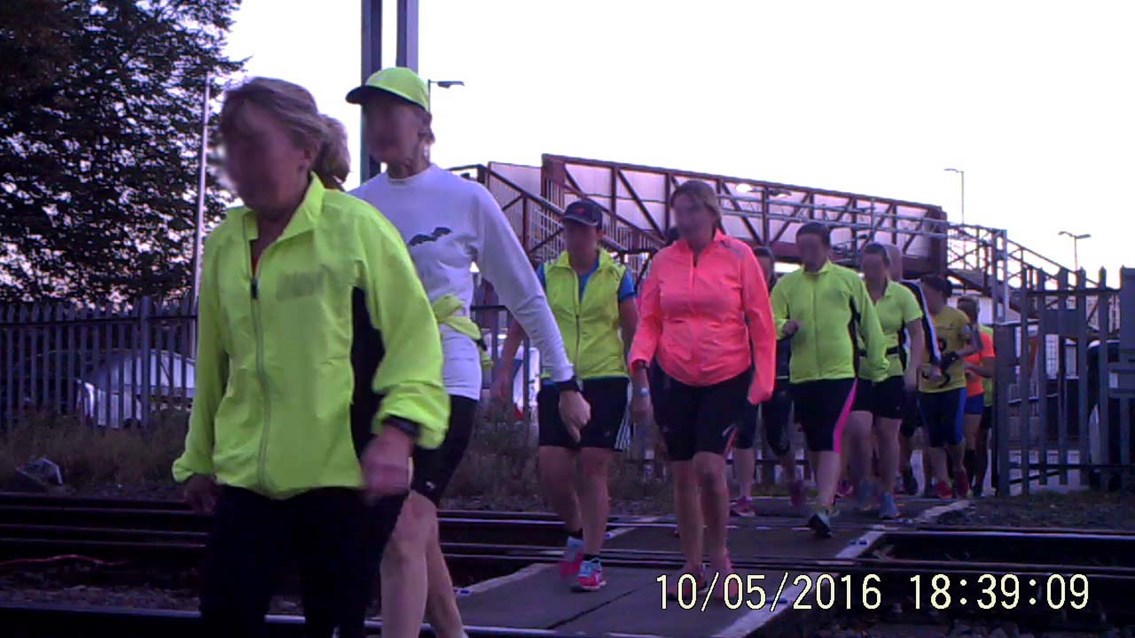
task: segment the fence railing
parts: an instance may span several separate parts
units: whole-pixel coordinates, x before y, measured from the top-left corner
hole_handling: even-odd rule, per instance
[[[1122,484],[1135,469],[1135,426],[1132,422],[1131,401],[1116,385],[1116,374],[1129,356],[1116,337],[1118,326],[1110,325],[1124,296],[1135,296],[1135,287],[1122,289],[1070,287],[1065,280],[1055,287],[1045,286],[1026,291],[1022,297],[1022,321],[994,326],[996,361],[994,381],[994,465],[1001,470],[995,473],[993,484],[1004,495],[1017,485],[1027,494],[1031,485],[1044,487],[1051,483],[1074,487]],[[1093,312],[1098,322],[1088,322]]]
[[[196,307],[188,300],[160,301],[144,298],[129,307],[115,310],[77,307],[54,303],[13,305],[0,309],[0,430],[22,418],[45,417],[67,417],[92,425],[118,427],[145,424],[154,413],[167,409],[188,409],[194,396]],[[502,306],[478,305],[470,309],[474,319],[482,326],[495,360],[508,327],[508,315]],[[529,411],[528,398],[533,393],[523,392],[521,410]],[[521,363],[530,373],[523,377],[536,376],[525,361]]]

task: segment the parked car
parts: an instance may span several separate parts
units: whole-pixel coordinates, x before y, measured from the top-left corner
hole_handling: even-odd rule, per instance
[[[1129,411],[1127,423],[1123,422],[1121,404],[1125,399],[1110,397],[1107,404],[1108,414],[1105,437],[1102,431],[1099,405],[1103,390],[1100,386],[1099,371],[1099,342],[1095,342],[1088,347],[1088,375],[1089,397],[1088,409],[1089,417],[1088,428],[1090,460],[1098,464],[1105,458],[1104,451],[1106,446],[1107,457],[1111,464],[1119,464],[1122,458],[1122,431],[1126,430],[1128,434],[1128,453],[1131,459],[1135,461],[1135,418],[1135,411]],[[1118,340],[1109,340],[1106,346],[1109,365],[1120,362],[1120,349]],[[1109,473],[1107,489],[1114,491],[1120,487],[1119,473]],[[1094,469],[1090,474],[1089,481],[1093,486],[1100,486],[1104,479],[1102,473]]]
[[[151,350],[148,355],[140,351],[123,349],[97,352],[69,350],[46,352],[25,360],[10,369],[0,391],[0,411],[6,423],[27,412],[78,417],[85,423],[102,427],[122,427],[141,423],[145,415],[161,409],[188,409],[194,396],[195,365],[192,359],[169,350]]]

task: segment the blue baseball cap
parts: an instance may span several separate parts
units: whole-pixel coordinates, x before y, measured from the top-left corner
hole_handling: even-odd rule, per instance
[[[565,222],[572,222],[602,230],[603,211],[602,207],[594,201],[587,199],[582,199],[572,203],[566,208],[561,220]]]

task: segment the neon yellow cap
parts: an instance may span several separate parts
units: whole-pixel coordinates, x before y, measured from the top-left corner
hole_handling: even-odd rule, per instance
[[[425,80],[412,70],[404,67],[391,67],[379,71],[371,75],[362,86],[356,87],[347,94],[346,99],[351,104],[363,104],[367,97],[377,91],[388,93],[404,99],[429,111],[429,88]]]

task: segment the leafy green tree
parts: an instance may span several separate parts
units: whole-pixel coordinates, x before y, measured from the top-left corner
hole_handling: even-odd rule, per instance
[[[222,80],[241,70],[242,64],[225,56],[224,44],[238,0],[5,0],[0,3],[0,301],[67,299],[83,303],[126,302],[140,295],[177,296],[188,291],[198,188],[202,101],[207,76],[214,96],[220,95]],[[207,182],[207,224],[220,219],[228,196],[211,168]]]

